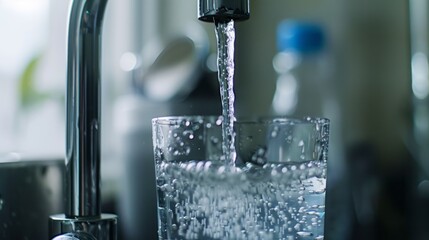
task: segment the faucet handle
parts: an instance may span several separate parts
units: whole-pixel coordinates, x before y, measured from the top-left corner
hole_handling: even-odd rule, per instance
[[[247,20],[250,16],[249,0],[199,0],[198,5],[198,18],[203,21],[210,22],[226,22],[231,20],[238,21]]]

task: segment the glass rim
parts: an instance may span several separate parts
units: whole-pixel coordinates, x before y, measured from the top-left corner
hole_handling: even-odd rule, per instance
[[[283,116],[275,116],[273,117],[238,117],[234,122],[234,124],[289,124],[329,124],[330,122],[329,118],[319,117],[313,117],[307,116],[302,118]],[[169,116],[157,117],[152,119],[152,124],[163,125],[174,125],[180,122],[187,121],[204,123],[208,121],[215,123],[222,120],[222,116],[218,115],[179,115],[177,116]],[[220,121],[217,125],[221,125]]]

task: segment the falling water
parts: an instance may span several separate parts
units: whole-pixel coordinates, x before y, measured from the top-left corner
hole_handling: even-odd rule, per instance
[[[235,142],[234,123],[235,119],[234,114],[234,102],[235,98],[233,88],[234,66],[234,48],[235,36],[234,21],[226,22],[216,22],[216,32],[218,52],[217,61],[218,59],[218,76],[220,87],[220,91],[222,106],[222,115],[223,119],[222,126],[223,143],[222,147],[223,151],[223,155],[227,164],[233,165],[236,159]]]

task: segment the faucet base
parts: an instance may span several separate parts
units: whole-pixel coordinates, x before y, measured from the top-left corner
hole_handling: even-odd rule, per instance
[[[117,240],[117,216],[113,214],[102,214],[97,217],[83,217],[69,218],[62,214],[57,215],[51,215],[49,222],[49,239],[52,239],[60,235],[74,233],[81,233],[83,232],[93,236],[95,239],[110,240]]]

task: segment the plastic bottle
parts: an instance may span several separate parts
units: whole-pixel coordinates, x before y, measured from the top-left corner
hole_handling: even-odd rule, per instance
[[[272,111],[274,115],[286,115],[303,116],[307,115],[318,116],[323,116],[323,104],[324,92],[328,67],[326,61],[324,61],[325,39],[324,31],[320,25],[314,23],[298,21],[285,20],[278,25],[277,32],[277,43],[278,51],[273,60],[273,66],[278,75],[275,93],[272,104]]]

